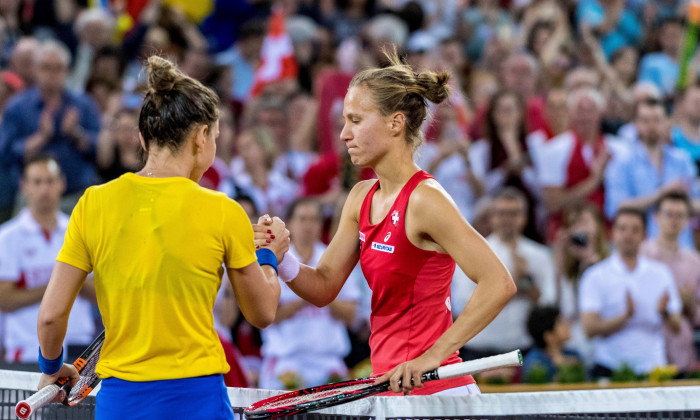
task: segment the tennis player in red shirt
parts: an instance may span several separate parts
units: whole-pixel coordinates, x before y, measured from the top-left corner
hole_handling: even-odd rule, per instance
[[[437,182],[414,163],[413,153],[423,140],[421,126],[427,115],[427,100],[438,104],[447,98],[449,73],[422,72],[416,74],[393,53],[385,53],[392,63],[389,67],[362,71],[354,77],[344,101],[343,115],[346,123],[340,135],[355,165],[373,169],[379,180],[360,181],[352,190],[344,206],[337,232],[316,268],[300,264],[287,253],[280,264],[280,277],[302,298],[320,307],[333,301],[358,261],[372,290],[371,334],[370,341],[373,375],[381,375],[377,382],[390,381],[392,391],[417,394],[466,394],[479,392],[471,377],[435,381],[422,384],[420,374],[443,365],[461,362],[457,351],[494,319],[516,290],[511,276],[483,239],[462,216],[451,198]],[[450,288],[456,262],[477,286],[465,309],[453,323]],[[266,242],[269,227],[261,225],[255,227],[259,245]]]

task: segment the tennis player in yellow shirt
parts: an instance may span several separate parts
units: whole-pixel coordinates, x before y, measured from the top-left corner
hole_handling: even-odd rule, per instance
[[[240,205],[223,194],[200,187],[197,182],[214,160],[218,130],[218,98],[212,90],[182,73],[169,61],[155,56],[148,59],[148,90],[139,116],[139,130],[142,144],[148,155],[144,169],[136,173],[128,173],[111,182],[87,189],[72,213],[63,248],[59,255],[41,305],[38,322],[40,348],[41,388],[63,377],[78,378],[75,369],[62,361],[62,344],[71,307],[88,273],[94,272],[98,304],[105,327],[105,340],[96,372],[103,380],[97,398],[96,419],[234,419],[222,375],[229,369],[213,323],[213,308],[225,266],[242,313],[254,325],[262,328],[273,322],[280,293],[274,249],[255,250],[253,231],[249,220]],[[289,248],[288,230],[276,230],[286,236],[279,248]]]

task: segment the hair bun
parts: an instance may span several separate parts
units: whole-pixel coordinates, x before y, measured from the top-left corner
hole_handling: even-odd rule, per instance
[[[416,75],[416,83],[423,88],[424,92],[423,96],[427,99],[436,104],[439,104],[449,97],[450,93],[450,87],[448,83],[450,78],[450,74],[446,72],[439,72],[425,71],[427,72],[422,72]]]
[[[166,93],[172,90],[177,82],[182,78],[182,74],[180,72],[172,62],[164,58],[157,56],[152,56],[148,58],[148,64],[147,75],[149,91],[153,93]]]

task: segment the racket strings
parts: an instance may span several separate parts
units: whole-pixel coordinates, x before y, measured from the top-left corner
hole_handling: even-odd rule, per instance
[[[77,384],[73,387],[71,389],[68,395],[68,400],[72,401],[76,399],[82,399],[84,391],[88,388],[91,388],[96,376],[95,370],[98,362],[100,353],[98,352],[88,359],[85,366],[80,372],[80,378]]]
[[[368,388],[372,386],[372,383],[364,383],[360,384],[357,384],[345,386],[297,396],[276,401],[272,401],[258,408],[258,410],[266,410],[292,406],[334,397],[345,394],[357,392]]]

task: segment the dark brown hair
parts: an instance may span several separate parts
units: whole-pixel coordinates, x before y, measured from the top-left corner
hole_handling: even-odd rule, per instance
[[[428,71],[414,73],[411,67],[403,62],[399,58],[395,47],[390,51],[384,48],[383,52],[391,64],[387,67],[368,69],[356,74],[351,81],[350,87],[362,86],[367,88],[378,108],[381,115],[385,117],[395,112],[402,112],[406,118],[406,141],[415,149],[424,141],[421,126],[428,115],[428,110],[426,99],[437,104],[447,99],[450,93],[450,89],[447,83],[450,77],[450,73]]]
[[[689,197],[685,192],[672,190],[664,193],[659,197],[655,203],[654,208],[655,212],[659,212],[661,208],[663,203],[667,201],[677,201],[682,202],[687,207],[689,216],[693,214],[693,206],[691,201]]]
[[[513,97],[519,109],[520,117],[520,122],[518,125],[518,140],[524,153],[528,154],[528,149],[526,139],[527,134],[526,117],[526,104],[522,97],[517,91],[508,88],[504,88],[495,93],[490,99],[484,122],[484,136],[490,144],[491,149],[489,169],[497,168],[507,161],[508,155],[500,137],[495,117],[496,108],[500,100],[509,97]]]
[[[186,141],[188,135],[195,125],[206,125],[210,127],[219,117],[219,100],[214,91],[182,73],[173,63],[161,57],[151,56],[148,60],[147,72],[148,82],[148,88],[139,117],[139,132],[143,136],[147,152],[152,145],[169,148],[173,153],[180,151]]]

